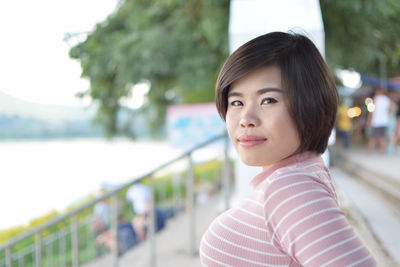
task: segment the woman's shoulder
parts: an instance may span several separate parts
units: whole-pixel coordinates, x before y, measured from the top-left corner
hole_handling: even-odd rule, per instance
[[[325,165],[321,156],[315,156],[306,160],[300,160],[277,169],[272,173],[269,180],[273,182],[281,180],[283,181],[288,180],[292,177],[299,179],[308,179],[319,178],[325,176],[329,176],[329,172]]]
[[[329,172],[323,163],[319,162],[309,162],[307,163],[295,164],[278,169],[269,176],[264,182],[265,183],[260,184],[259,191],[263,191],[265,196],[267,196],[275,192],[288,189],[291,190],[295,190],[298,188],[319,187],[335,195]]]
[[[315,177],[318,175],[327,175],[327,170],[325,166],[324,162],[320,154],[313,152],[308,151],[300,154],[296,154],[282,160],[276,163],[260,173],[253,178],[250,182],[253,188],[258,188],[269,184],[281,179],[286,179],[293,176],[308,176]]]

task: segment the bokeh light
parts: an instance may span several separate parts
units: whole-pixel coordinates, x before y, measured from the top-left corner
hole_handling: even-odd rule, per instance
[[[348,117],[352,118],[360,116],[362,112],[361,108],[357,107],[353,107],[349,109],[348,109],[347,113]]]

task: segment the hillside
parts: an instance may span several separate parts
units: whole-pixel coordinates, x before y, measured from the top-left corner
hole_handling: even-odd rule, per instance
[[[51,120],[78,119],[87,118],[94,114],[90,110],[86,110],[83,108],[52,105],[46,105],[29,102],[0,92],[0,115],[7,115],[32,118],[44,120]]]
[[[98,127],[92,127],[91,120],[94,115],[94,108],[88,109],[76,107],[69,107],[53,105],[44,105],[28,102],[8,95],[0,92],[0,139],[40,138],[75,137],[79,137],[102,136],[102,130]]]

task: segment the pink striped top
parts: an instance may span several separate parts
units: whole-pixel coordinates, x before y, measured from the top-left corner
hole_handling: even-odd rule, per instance
[[[200,258],[203,266],[289,266],[295,267],[302,266],[377,266],[376,262],[356,235],[338,206],[335,192],[327,169],[320,155],[312,152],[307,152],[284,159],[252,179],[251,183],[253,190],[252,196],[244,201],[239,205],[223,213],[213,221],[203,236],[200,245]]]

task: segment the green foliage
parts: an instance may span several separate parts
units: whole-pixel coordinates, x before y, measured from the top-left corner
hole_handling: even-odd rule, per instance
[[[164,175],[157,177],[154,181],[154,189],[156,203],[160,205],[169,204],[178,193],[180,197],[181,196],[185,196],[186,192],[186,186],[184,182],[188,175],[187,171],[176,173],[168,173]],[[205,162],[199,163],[194,166],[194,176],[196,184],[204,183],[213,184],[217,183],[220,178],[220,171],[222,167],[222,162],[218,160],[212,160]],[[147,180],[146,183],[150,183]]]
[[[398,22],[400,15],[400,1],[396,0],[386,0],[374,1],[354,0],[350,1],[344,0],[321,0],[320,2],[324,21],[326,38],[326,48],[327,60],[332,69],[340,68],[345,69],[352,69],[364,73],[377,76],[379,75],[379,63],[381,59],[386,63],[388,77],[399,75],[400,65],[400,26]]]
[[[222,162],[217,160],[216,160],[205,162],[203,163],[195,166],[194,170],[196,179],[203,180],[207,182],[214,183],[217,181],[215,180],[219,178],[219,171],[221,170],[222,166]]]
[[[150,127],[161,133],[166,106],[171,103],[191,103],[213,101],[213,85],[219,68],[227,55],[229,7],[229,0],[126,0],[121,2],[120,8],[104,22],[98,25],[85,41],[70,50],[71,57],[79,59],[82,67],[82,76],[90,79],[90,89],[80,94],[89,96],[99,103],[97,122],[104,126],[110,136],[130,128],[125,126],[121,128],[117,120],[121,99],[131,94],[132,85],[144,80],[152,82],[147,104],[141,110],[142,114],[146,114]],[[400,15],[400,0],[367,1],[363,0],[320,0],[325,28],[327,61],[333,71],[338,68],[355,70],[364,73],[379,76],[379,61],[385,62],[388,76],[398,75],[400,67],[400,28],[397,20]]]
[[[49,221],[59,215],[59,213],[55,211],[51,211],[46,214],[30,221],[30,223],[26,226],[19,225],[4,230],[0,230],[0,244],[3,244],[14,237],[19,235],[32,229]]]
[[[163,123],[166,106],[171,103],[191,103],[213,101],[213,85],[218,69],[228,52],[227,45],[227,33],[229,1],[225,0],[218,1],[210,0],[124,0],[117,11],[103,23],[97,25],[95,31],[90,34],[86,41],[72,48],[69,56],[80,60],[82,68],[82,76],[90,79],[90,89],[79,96],[87,95],[99,103],[97,122],[104,126],[110,136],[120,131],[117,120],[117,114],[121,107],[120,99],[129,96],[133,85],[144,80],[150,81],[151,89],[148,95],[148,101],[143,109],[153,127],[159,129]]]

